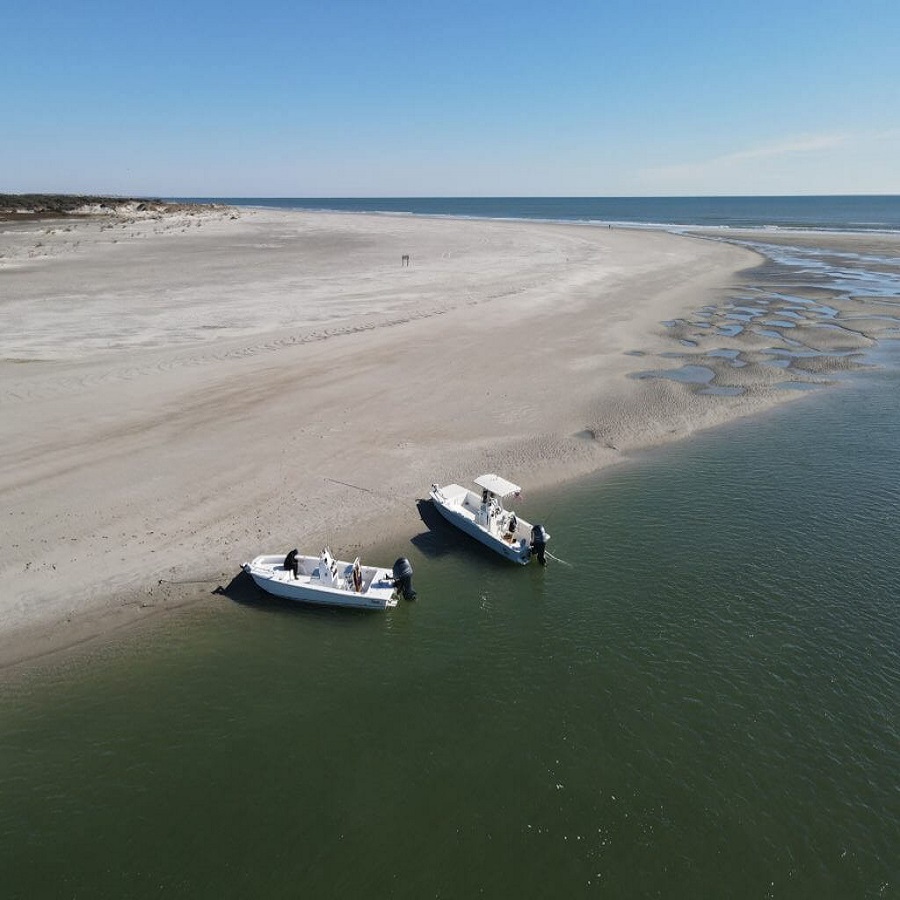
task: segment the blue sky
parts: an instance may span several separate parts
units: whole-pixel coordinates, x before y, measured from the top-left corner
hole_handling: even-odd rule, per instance
[[[606,196],[900,193],[900,2],[807,2],[579,2],[379,0],[116,2],[0,0],[4,50],[0,55],[0,192],[91,192],[164,196],[447,196],[562,195]]]

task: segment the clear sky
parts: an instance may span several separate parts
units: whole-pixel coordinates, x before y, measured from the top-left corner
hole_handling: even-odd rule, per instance
[[[580,195],[591,196],[900,193],[900,0],[845,0],[732,2],[629,0],[315,0],[111,0],[0,0],[0,192],[79,192],[170,196],[429,196]]]

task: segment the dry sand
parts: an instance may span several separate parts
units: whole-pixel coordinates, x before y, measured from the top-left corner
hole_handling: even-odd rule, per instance
[[[314,551],[326,542],[344,559],[377,537],[396,536],[398,553],[424,527],[416,506],[433,481],[466,483],[482,471],[495,471],[529,487],[553,484],[620,460],[631,450],[674,439],[796,395],[778,388],[786,373],[756,366],[732,371],[746,391],[740,396],[706,396],[683,384],[628,375],[673,364],[663,354],[687,347],[699,309],[719,303],[741,284],[740,271],[760,264],[760,256],[739,247],[692,237],[586,226],[294,212],[221,211],[0,224],[0,516],[0,664],[8,664],[85,640],[226,584],[242,562],[261,552]]]

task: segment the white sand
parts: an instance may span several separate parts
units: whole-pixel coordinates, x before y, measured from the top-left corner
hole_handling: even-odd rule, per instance
[[[664,352],[679,348],[677,330],[662,324],[716,302],[741,269],[759,264],[759,257],[741,248],[689,237],[582,226],[361,215],[229,211],[203,215],[0,224],[0,547],[0,664],[13,662],[103,633],[181,599],[170,582],[200,582],[211,590],[233,578],[241,562],[261,552],[314,551],[326,542],[343,558],[377,537],[396,534],[398,554],[423,527],[416,505],[433,481],[466,483],[482,471],[495,471],[528,487],[555,483],[619,460],[631,449],[678,438],[791,396],[759,384],[740,397],[708,397],[674,382],[628,378],[629,373],[661,366]]]

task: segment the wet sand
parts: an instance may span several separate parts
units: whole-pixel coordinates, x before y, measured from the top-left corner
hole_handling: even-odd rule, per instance
[[[396,536],[398,551],[424,527],[415,505],[433,481],[465,483],[490,470],[530,487],[553,485],[619,461],[635,449],[673,440],[799,395],[784,383],[803,378],[802,364],[787,369],[751,364],[767,340],[749,332],[718,341],[706,360],[734,391],[704,392],[704,386],[646,374],[673,366],[672,354],[692,353],[762,259],[744,248],[690,236],[576,225],[224,209],[165,215],[126,215],[0,224],[0,475],[2,563],[0,601],[0,666],[88,641],[228,585],[244,561],[261,552],[316,551],[326,542],[344,559],[375,539]],[[835,355],[820,368],[840,367],[845,343],[835,342]],[[732,352],[749,354],[737,368]]]

